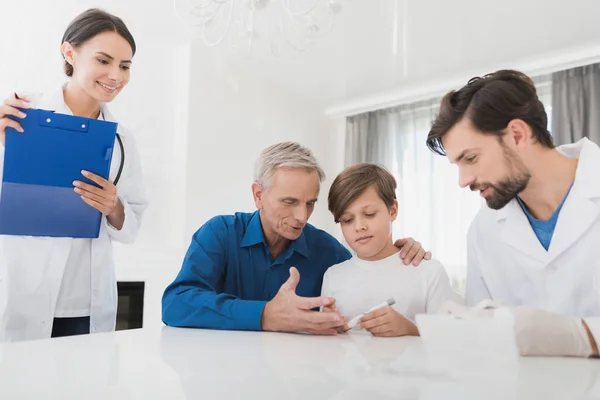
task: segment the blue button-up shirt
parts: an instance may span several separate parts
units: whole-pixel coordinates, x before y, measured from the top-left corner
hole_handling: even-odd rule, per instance
[[[324,273],[330,267],[351,258],[350,252],[331,235],[308,224],[304,228],[301,235],[274,260],[263,235],[259,213],[257,212],[214,217],[201,227],[194,235],[178,276],[165,290],[162,301],[162,321],[169,326],[240,330],[261,330],[261,317],[265,304],[276,295],[280,287],[289,277],[289,268],[295,265],[301,276],[296,292],[301,297],[315,297],[320,295]]]

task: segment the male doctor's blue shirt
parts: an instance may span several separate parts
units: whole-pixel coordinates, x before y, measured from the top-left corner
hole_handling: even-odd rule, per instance
[[[293,266],[299,270],[300,280],[296,292],[301,297],[320,297],[323,275],[329,267],[351,258],[351,253],[331,235],[307,223],[301,235],[274,260],[271,255],[263,234],[259,214],[257,210],[253,213],[240,213],[212,218],[195,233],[178,276],[165,290],[162,301],[163,322],[169,326],[237,330],[261,330],[261,317],[265,304],[276,295],[280,287],[289,277],[289,268]]]

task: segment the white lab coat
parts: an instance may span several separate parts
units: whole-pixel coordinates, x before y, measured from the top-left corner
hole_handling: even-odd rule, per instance
[[[50,338],[55,309],[65,267],[73,239],[65,238],[11,236],[0,235],[0,342]],[[121,231],[112,227],[103,215],[99,237],[92,240],[90,333],[115,330],[117,303],[117,288],[112,246],[112,240],[132,244],[138,233],[143,213],[147,205],[139,156],[133,136],[119,124],[118,130],[123,142],[125,161],[120,180],[117,185],[118,195],[124,206],[125,220]],[[49,110],[65,114],[72,114],[64,102],[62,87],[55,94],[38,96],[32,99],[31,107]],[[114,180],[120,165],[122,154],[116,141],[110,171],[110,181]],[[103,103],[102,110],[105,120],[117,122]],[[0,145],[0,176],[3,168],[4,147]]]
[[[543,248],[530,225],[528,220],[517,201],[513,200],[501,210],[493,210],[484,205],[474,220],[468,234],[468,257],[466,299],[467,305],[474,305],[483,299],[490,298],[501,301],[508,306],[528,305],[559,314],[591,318],[599,335],[600,328],[593,320],[600,315],[600,148],[586,138],[576,143],[559,147],[559,151],[567,157],[579,158],[574,184],[561,210],[548,251]]]

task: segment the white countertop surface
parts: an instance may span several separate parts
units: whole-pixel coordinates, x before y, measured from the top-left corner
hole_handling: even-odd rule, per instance
[[[0,399],[312,399],[503,399],[600,399],[600,360],[557,358],[521,358],[515,366],[498,365],[484,366],[477,362],[458,368],[448,368],[430,363],[419,338],[374,338],[366,333],[356,332],[335,337],[322,337],[294,334],[196,330],[165,327],[161,329],[145,329],[7,344],[0,345]]]

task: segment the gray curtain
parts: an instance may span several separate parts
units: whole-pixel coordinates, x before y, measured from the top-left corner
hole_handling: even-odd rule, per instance
[[[558,72],[552,74],[552,132],[555,145],[561,145],[575,142],[584,137],[600,144],[600,64],[594,64]]]
[[[391,159],[392,147],[389,122],[389,114],[392,109],[380,110],[364,113],[346,118],[345,166],[365,162],[382,163],[384,164]]]

